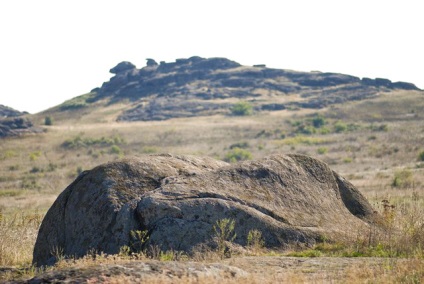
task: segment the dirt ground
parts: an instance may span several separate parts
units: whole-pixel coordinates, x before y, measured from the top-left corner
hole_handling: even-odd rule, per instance
[[[279,256],[250,256],[246,257],[236,257],[216,263],[157,261],[132,261],[113,264],[109,263],[83,267],[70,267],[52,270],[36,276],[29,280],[10,281],[5,283],[262,283],[364,283],[363,275],[368,271],[380,271],[380,268],[386,267],[393,268],[398,263],[404,261],[400,259],[376,258],[317,257],[313,258],[288,257]],[[2,273],[8,273],[5,269]]]

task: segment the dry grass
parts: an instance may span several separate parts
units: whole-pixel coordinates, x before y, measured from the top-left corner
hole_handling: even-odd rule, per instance
[[[6,216],[0,212],[0,266],[5,266],[28,265],[32,262],[32,251],[43,215],[36,213],[31,214],[25,213],[17,213]]]

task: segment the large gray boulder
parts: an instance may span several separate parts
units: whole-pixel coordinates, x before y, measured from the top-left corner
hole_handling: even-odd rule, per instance
[[[130,231],[135,230],[149,230],[149,244],[158,246],[163,250],[171,249],[189,252],[199,244],[210,242],[213,236],[213,226],[218,219],[229,218],[235,221],[236,243],[246,246],[248,231],[255,229],[262,231],[266,247],[282,247],[295,242],[310,244],[324,236],[328,239],[333,239],[343,232],[348,232],[357,227],[364,226],[373,221],[374,215],[372,207],[355,187],[332,170],[323,162],[305,155],[276,155],[256,161],[247,161],[232,165],[209,158],[201,158],[190,156],[154,155],[108,163],[83,173],[61,193],[44,218],[35,244],[33,262],[38,265],[49,265],[56,261],[54,252],[59,251],[66,255],[80,257],[92,250],[111,254],[119,252],[120,247],[130,244]]]

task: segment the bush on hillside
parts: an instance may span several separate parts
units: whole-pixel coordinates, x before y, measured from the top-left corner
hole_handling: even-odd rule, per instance
[[[225,155],[224,159],[225,161],[233,163],[239,161],[247,160],[251,160],[252,159],[252,155],[248,150],[239,148],[238,149],[237,147],[232,149]]]
[[[233,105],[233,106],[231,109],[231,113],[236,116],[244,116],[251,115],[253,112],[253,108],[251,104],[247,102],[243,101],[242,101]]]
[[[419,161],[424,161],[424,150],[420,152],[418,156]]]

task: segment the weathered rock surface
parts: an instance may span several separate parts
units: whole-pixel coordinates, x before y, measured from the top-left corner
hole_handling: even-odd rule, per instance
[[[133,102],[133,107],[124,111],[117,119],[122,121],[151,120],[162,120],[173,118],[228,113],[236,100],[245,100],[250,101],[256,111],[270,111],[296,107],[309,108],[319,108],[352,100],[360,100],[374,97],[380,92],[389,91],[394,89],[419,90],[414,84],[402,82],[392,82],[387,79],[380,79],[360,78],[348,75],[334,73],[312,72],[300,72],[289,70],[267,68],[265,65],[243,66],[236,62],[223,58],[203,58],[195,56],[187,59],[179,59],[171,63],[162,62],[158,63],[154,60],[149,58],[145,67],[138,69],[130,62],[122,62],[109,71],[116,75],[100,87],[93,90],[96,94],[93,100],[107,99],[112,103],[122,100],[129,100]],[[286,99],[289,95],[298,95],[298,100]],[[276,109],[268,106],[276,104],[280,105]]]
[[[157,245],[163,250],[173,249],[189,252],[199,244],[211,242],[213,235],[213,226],[217,220],[228,218],[235,219],[237,236],[234,242],[240,245],[246,245],[248,232],[255,228],[262,232],[267,247],[281,247],[294,242],[312,244],[322,236],[331,239],[343,232],[348,232],[357,227],[365,226],[375,218],[372,207],[354,186],[334,172],[325,163],[306,156],[294,155],[276,155],[256,161],[249,161],[232,165],[211,159],[188,156],[156,155],[123,160],[102,165],[83,173],[61,193],[46,215],[41,226],[34,250],[33,262],[39,265],[53,264],[55,259],[53,251],[61,250],[65,255],[82,256],[91,250],[112,254],[118,253],[121,246],[131,245],[130,230],[148,230],[150,238],[149,245]]]

